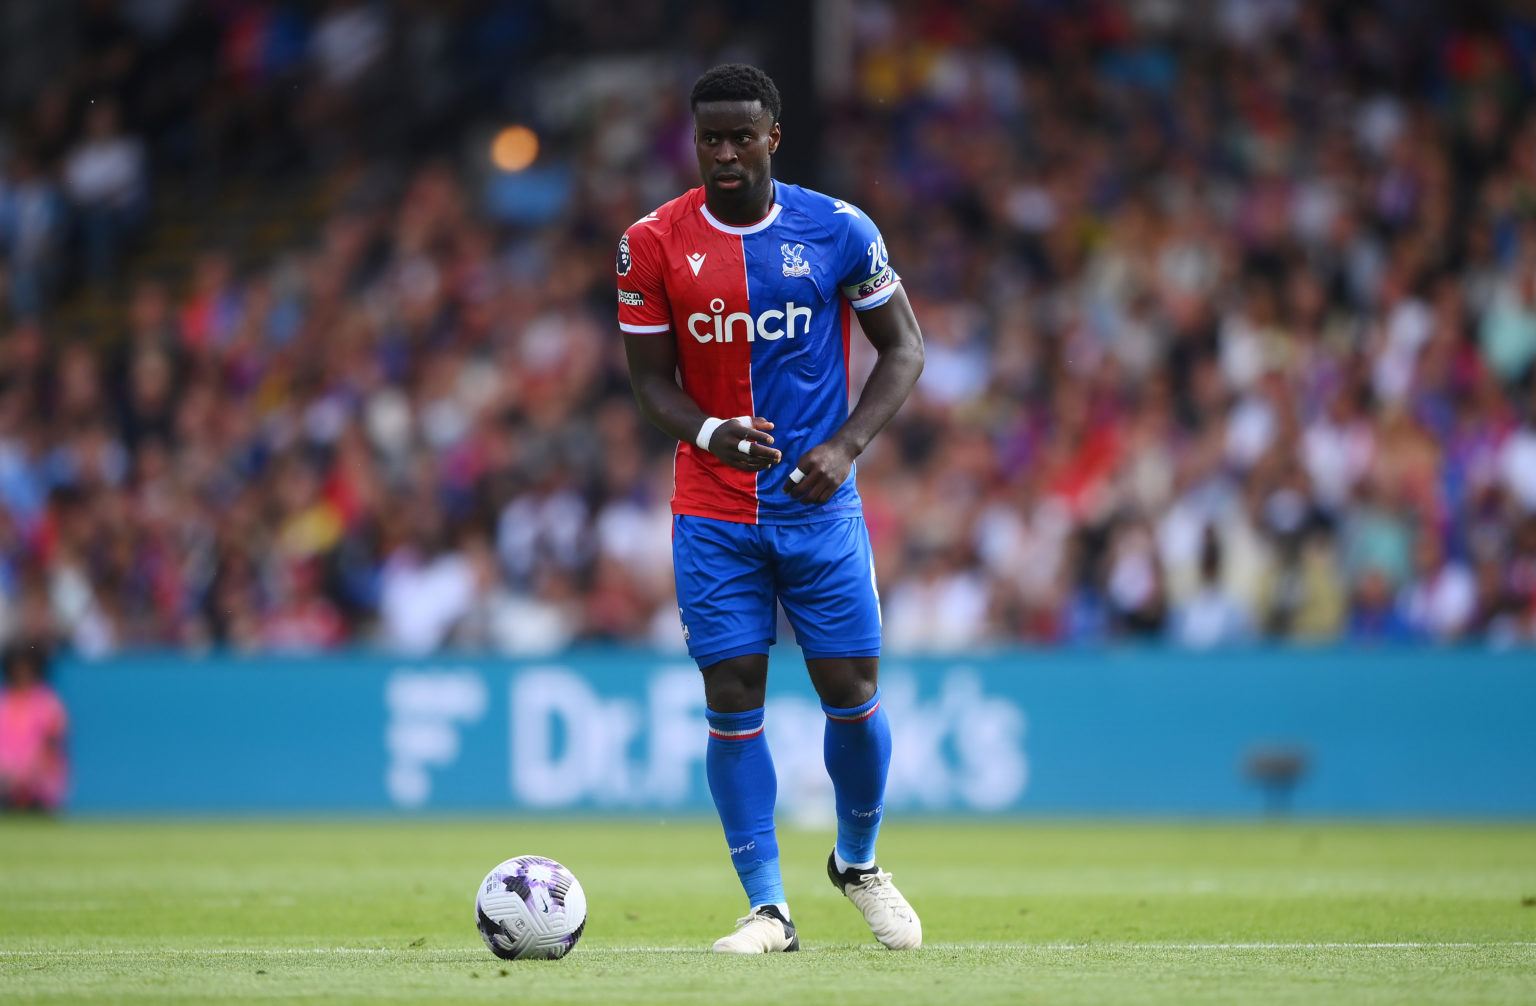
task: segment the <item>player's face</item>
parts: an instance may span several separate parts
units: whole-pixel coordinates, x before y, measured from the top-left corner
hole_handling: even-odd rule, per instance
[[[779,142],[780,129],[759,101],[706,102],[699,104],[695,112],[695,142],[700,171],[710,201],[745,206],[763,200],[771,185],[770,159]]]

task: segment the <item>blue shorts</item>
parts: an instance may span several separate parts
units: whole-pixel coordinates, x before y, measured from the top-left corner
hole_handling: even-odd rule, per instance
[[[746,524],[678,514],[673,525],[673,554],[679,608],[689,652],[701,669],[733,656],[767,653],[775,638],[778,601],[782,604],[806,658],[879,656],[881,624],[872,550],[862,515],[794,525]]]

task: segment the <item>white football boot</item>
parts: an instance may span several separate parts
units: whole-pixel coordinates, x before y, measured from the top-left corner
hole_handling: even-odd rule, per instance
[[[921,945],[922,937],[921,923],[916,913],[892,882],[892,875],[875,866],[865,869],[854,867],[842,872],[837,870],[835,854],[828,859],[828,874],[834,886],[844,893],[860,910],[877,940],[888,948],[897,950],[916,949]]]
[[[732,933],[717,940],[712,947],[715,953],[748,954],[799,951],[799,943],[794,924],[783,918],[776,906],[766,905],[757,908],[747,916],[737,920],[737,927]]]

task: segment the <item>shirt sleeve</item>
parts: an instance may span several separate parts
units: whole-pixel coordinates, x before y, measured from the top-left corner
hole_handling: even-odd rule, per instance
[[[637,224],[631,227],[621,238],[617,252],[616,267],[619,328],[625,333],[668,333],[672,329],[670,308],[661,272],[656,235]]]
[[[839,281],[839,287],[854,309],[864,311],[885,303],[894,293],[901,278],[890,265],[884,240],[874,222],[850,204],[838,201],[835,217],[848,220],[843,240],[841,260],[844,270]]]

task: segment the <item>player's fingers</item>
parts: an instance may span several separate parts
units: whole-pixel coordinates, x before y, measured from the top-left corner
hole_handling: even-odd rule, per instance
[[[781,459],[781,451],[749,438],[744,437],[737,441],[736,448],[738,453],[750,459],[758,459],[770,465]]]
[[[745,419],[731,420],[727,427],[728,435],[738,440],[744,438],[760,443],[768,444],[773,442],[774,438],[769,434],[757,428],[747,425]],[[767,425],[771,429],[771,423]]]
[[[817,478],[807,491],[806,498],[802,501],[811,504],[821,504],[829,500],[841,485],[841,481],[829,473],[822,471],[817,473]]]
[[[749,425],[758,430],[766,430],[774,428],[774,423],[762,417],[752,417]]]
[[[820,471],[814,468],[806,473],[804,478],[790,490],[790,495],[801,503],[810,503],[815,501],[815,495],[820,487],[826,480],[826,476]]]

